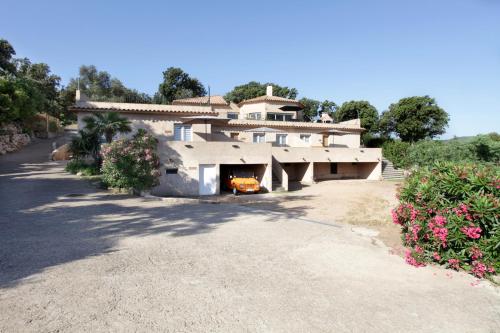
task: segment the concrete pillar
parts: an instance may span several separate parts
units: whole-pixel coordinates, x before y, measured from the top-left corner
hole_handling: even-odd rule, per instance
[[[270,192],[272,192],[272,163],[269,163],[265,165],[265,171],[260,183],[261,187],[265,188]]]
[[[314,182],[314,164],[313,162],[309,162],[307,165],[307,168],[302,180],[302,183],[311,184]]]

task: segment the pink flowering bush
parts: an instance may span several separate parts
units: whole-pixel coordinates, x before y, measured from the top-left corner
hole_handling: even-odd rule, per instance
[[[407,248],[405,255],[406,262],[414,266],[419,267],[431,262],[441,264],[456,270],[462,269],[468,271],[480,279],[497,273],[500,269],[499,255],[500,251],[500,165],[471,165],[448,163],[437,163],[432,167],[419,169],[410,176],[399,190],[400,203],[392,212],[392,218],[395,223],[401,226],[403,243]]]
[[[116,188],[133,189],[138,191],[150,189],[158,184],[160,175],[159,166],[159,158],[156,153],[157,139],[143,130],[139,130],[131,139],[127,139],[117,140],[109,144],[103,145],[101,152],[103,162],[101,170],[103,182],[108,186]]]

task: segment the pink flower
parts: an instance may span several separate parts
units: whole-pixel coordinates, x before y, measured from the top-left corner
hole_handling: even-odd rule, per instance
[[[391,209],[391,212],[393,223],[401,225],[402,224],[399,220],[397,212],[393,209],[392,211]]]
[[[447,222],[445,217],[443,216],[437,215],[434,219],[434,220],[438,226],[442,226],[441,227],[445,225],[446,223]]]
[[[471,248],[471,257],[474,261],[475,260],[479,259],[483,257],[483,254],[479,248],[475,247]]]
[[[472,264],[473,268],[472,267],[472,272],[475,276],[479,278],[483,278],[485,274],[488,270],[487,266],[483,263],[478,261],[474,261]]]
[[[472,239],[477,239],[481,237],[480,233],[482,232],[481,228],[480,227],[476,227],[472,224],[468,227],[459,228],[466,236]]]
[[[449,259],[448,261],[449,267],[450,267],[457,270],[459,269],[459,260],[457,259]]]
[[[433,257],[436,261],[440,261],[441,259],[440,255],[436,252],[433,253]]]
[[[416,245],[415,248],[415,252],[419,254],[423,254],[423,250],[420,246]]]
[[[433,234],[435,238],[439,239],[443,244],[444,247],[446,247],[447,238],[448,234],[448,230],[447,228],[443,228],[435,227],[433,230]]]
[[[426,265],[417,261],[417,259],[413,257],[411,250],[408,250],[408,248],[405,252],[405,261],[409,264],[416,267],[422,267]]]

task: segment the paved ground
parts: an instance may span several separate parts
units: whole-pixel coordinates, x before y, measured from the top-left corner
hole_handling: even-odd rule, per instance
[[[105,331],[255,332],[500,332],[500,296],[498,290],[485,282],[472,288],[473,277],[432,267],[416,269],[405,264],[401,258],[389,253],[388,248],[366,231],[312,216],[308,202],[318,204],[306,195],[276,196],[280,199],[264,205],[206,204],[169,204],[165,202],[132,197],[111,195],[96,190],[85,181],[63,173],[61,164],[47,161],[49,143],[41,142],[26,148],[23,152],[0,157],[0,332]]]

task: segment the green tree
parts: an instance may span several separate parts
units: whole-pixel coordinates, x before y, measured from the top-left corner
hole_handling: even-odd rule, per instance
[[[444,134],[449,121],[449,116],[443,109],[439,107],[434,99],[428,96],[414,96],[400,99],[398,102],[390,105],[388,110],[382,113],[380,124],[381,129],[388,135],[393,134],[397,135],[402,141],[413,142],[428,138],[433,138],[440,134]]]
[[[297,97],[298,93],[297,89],[293,88],[285,87],[272,83],[266,83],[262,84],[255,81],[251,81],[251,82],[241,85],[235,87],[223,97],[227,100],[236,103],[249,99],[265,95],[266,93],[266,87],[269,85],[273,86],[273,95],[291,99],[295,99]]]
[[[154,100],[156,103],[169,104],[176,99],[205,96],[207,93],[201,82],[197,79],[192,77],[180,68],[170,67],[167,70],[163,72],[163,82],[159,84],[158,92],[154,95]]]
[[[318,111],[322,102],[315,100],[307,98],[303,98],[298,101],[304,106],[303,110],[302,110],[305,120],[312,121],[313,121],[316,116],[318,115]]]
[[[360,100],[362,101],[351,101],[343,103],[341,107],[337,109],[336,116],[336,120],[340,122],[360,118],[361,122],[361,126],[366,129],[368,133],[374,133],[378,131],[379,116],[376,108],[367,101]]]
[[[33,85],[31,81],[24,78],[12,78],[0,77],[0,123],[5,122],[22,122],[33,117],[42,106],[45,101],[44,97],[37,88]]]
[[[6,40],[4,39],[0,39],[0,75],[10,74],[14,74],[15,72],[15,66],[12,61],[13,57],[16,53],[14,49],[10,43]]]
[[[338,106],[335,102],[327,100],[326,100],[322,102],[319,108],[320,113],[326,112],[328,114],[335,120],[336,118],[336,111],[338,110]]]
[[[107,143],[111,143],[114,136],[118,133],[127,133],[131,131],[130,122],[129,120],[121,116],[116,112],[109,112],[105,113],[96,113],[83,119],[85,123],[85,128],[87,132],[94,132],[105,137]]]
[[[31,84],[38,89],[44,99],[44,100],[41,106],[37,111],[51,114],[51,115],[58,116],[61,111],[61,107],[58,100],[60,83],[61,77],[51,73],[50,67],[44,63],[31,63],[29,59],[24,58],[22,59],[15,59],[16,71],[18,77],[22,77],[31,81]]]

